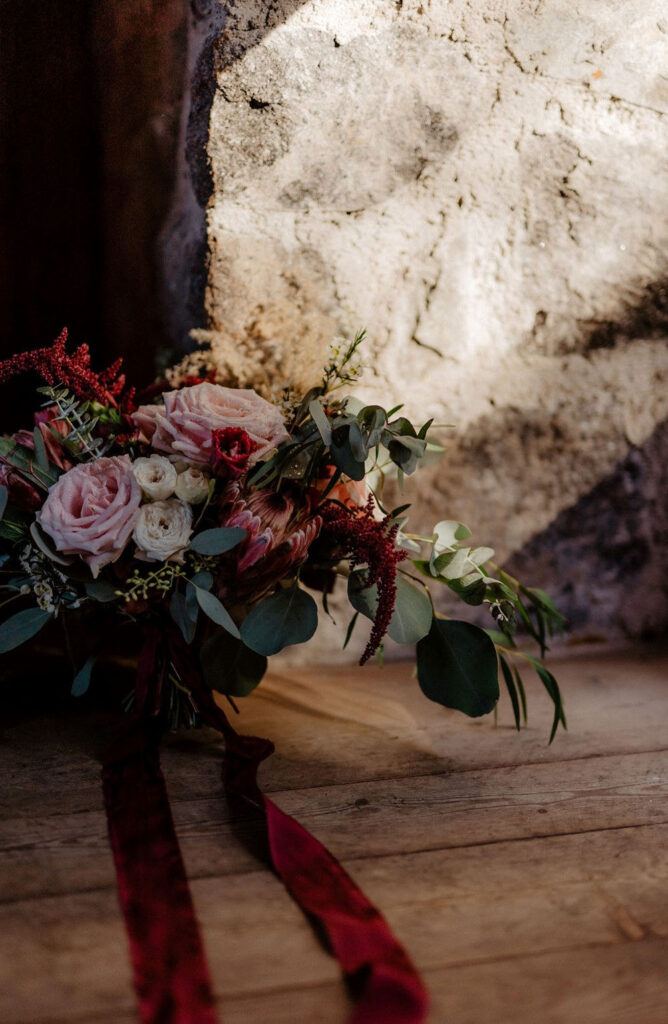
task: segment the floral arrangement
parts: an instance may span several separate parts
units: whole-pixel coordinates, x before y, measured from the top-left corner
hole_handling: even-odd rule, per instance
[[[491,564],[493,549],[468,545],[469,531],[462,523],[441,520],[426,537],[409,532],[406,504],[390,509],[384,505],[388,479],[394,477],[400,489],[422,462],[443,451],[433,439],[431,420],[417,428],[396,408],[364,405],[346,393],[359,376],[358,353],[363,335],[334,350],[320,382],[302,397],[286,390],[276,405],[251,390],[227,388],[210,379],[188,378],[180,387],[153,385],[144,404],[127,387],[119,363],[96,375],[86,345],[67,355],[65,331],[50,348],[18,355],[0,364],[0,384],[21,372],[36,371],[44,381],[33,429],[0,439],[0,537],[5,605],[27,604],[0,624],[1,653],[31,639],[53,618],[63,623],[85,605],[99,603],[120,622],[153,624],[166,635],[179,632],[208,687],[231,698],[248,695],[263,677],[269,655],[312,638],[318,623],[318,606],[310,590],[322,591],[324,608],[338,578],[344,578],[352,613],[346,644],[360,616],[372,621],[361,662],[382,654],[384,637],[416,648],[418,682],[427,698],[475,717],[494,710],[499,696],[499,675],[509,693],[518,729],[527,710],[518,661],[533,665],[555,705],[551,739],[565,719],[557,683],[538,656],[517,648],[514,637],[518,623],[537,643],[541,657],[562,620],[545,592],[524,586]],[[161,677],[142,687],[142,708],[173,726],[197,723],[197,704],[168,659]],[[488,605],[490,629],[437,614],[429,587],[445,587],[469,606]],[[95,651],[75,666],[73,693],[88,689]]]
[[[317,590],[323,605],[341,577],[352,612],[345,643],[361,617],[371,622],[361,661],[382,656],[385,638],[415,647],[418,683],[427,698],[475,717],[496,709],[500,677],[509,692],[517,728],[527,713],[519,662],[533,665],[555,706],[550,740],[565,719],[557,682],[541,661],[547,641],[562,620],[545,592],[524,586],[493,565],[491,548],[470,546],[467,527],[444,519],[427,536],[409,532],[406,503],[392,508],[387,495],[427,460],[442,452],[429,421],[417,427],[396,408],[365,405],[347,393],[358,377],[357,354],[363,335],[334,351],[320,381],[303,396],[287,390],[273,403],[249,389],[227,388],[210,377],[155,384],[140,398],[127,386],[118,364],[95,374],[86,345],[68,355],[65,331],[52,346],[0,362],[0,385],[23,371],[41,375],[40,406],[31,428],[0,439],[0,565],[6,615],[0,626],[0,655],[27,643],[46,626],[61,625],[73,665],[72,694],[87,692],[94,664],[106,645],[86,644],[96,631],[79,627],[73,643],[67,623],[101,618],[104,636],[116,625],[141,636],[135,684],[125,698],[125,734],[112,743],[103,764],[103,790],[120,900],[127,928],[141,1024],[216,1024],[213,990],[159,762],[159,738],[164,729],[205,724],[224,736],[224,790],[264,823],[269,863],[306,914],[318,923],[359,1001],[350,1024],[424,1024],[429,997],[413,965],[378,911],[323,845],[261,792],[256,780],[258,766],[274,749],[268,740],[237,734],[214,691],[232,705],[259,685],[271,655],[312,638],[318,624]],[[431,591],[442,586],[471,608],[487,605],[490,629],[437,613]],[[539,647],[536,656],[515,645],[518,624]]]
[[[30,640],[51,618],[64,622],[86,603],[104,603],[106,613],[128,622],[152,622],[167,633],[178,630],[199,665],[207,686],[231,698],[248,695],[263,677],[269,655],[312,638],[318,622],[318,605],[307,588],[322,590],[324,605],[339,576],[345,579],[352,612],[346,643],[361,614],[373,623],[361,662],[382,654],[384,638],[416,647],[418,682],[427,698],[475,717],[493,711],[499,696],[498,673],[509,692],[518,729],[527,709],[522,677],[510,660],[530,662],[555,704],[552,736],[565,718],[557,684],[538,656],[517,649],[513,635],[519,622],[537,642],[541,656],[561,618],[546,593],[524,586],[491,564],[493,549],[468,545],[469,530],[459,522],[440,521],[426,537],[408,532],[406,504],[388,510],[384,504],[387,480],[394,475],[400,488],[424,460],[443,450],[432,439],[431,420],[417,428],[400,411],[361,403],[345,393],[359,376],[358,352],[363,336],[335,350],[320,382],[303,397],[285,391],[278,405],[250,391],[191,377],[175,389],[150,388],[153,401],[142,404],[126,386],[119,363],[96,375],[86,345],[67,355],[65,331],[50,348],[15,356],[0,365],[0,384],[19,372],[36,371],[43,377],[42,402],[33,429],[0,439],[0,537],[7,606],[16,601],[31,605],[5,619],[0,628],[0,652]],[[169,664],[153,693],[143,695],[156,716],[168,715],[170,725],[197,723],[197,706]],[[445,586],[468,606],[487,605],[493,621],[490,629],[437,614],[429,585]],[[95,653],[75,667],[74,694],[87,690]]]

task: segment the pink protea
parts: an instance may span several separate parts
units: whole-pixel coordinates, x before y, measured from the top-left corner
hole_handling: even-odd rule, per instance
[[[223,527],[241,527],[247,531],[247,537],[238,550],[234,586],[237,593],[244,588],[245,578],[253,589],[275,582],[304,560],[322,525],[321,516],[313,514],[310,503],[304,504],[303,495],[299,503],[287,494],[263,490],[245,493],[237,482],[231,482],[222,492],[220,506],[221,515],[220,522]]]

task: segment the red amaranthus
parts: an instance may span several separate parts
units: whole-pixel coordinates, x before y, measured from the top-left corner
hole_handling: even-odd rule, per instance
[[[69,356],[66,351],[68,332],[65,327],[51,346],[17,354],[0,363],[0,385],[21,373],[33,371],[39,374],[49,386],[63,385],[70,389],[78,398],[95,400],[116,405],[125,387],[125,376],[121,374],[122,359],[116,360],[111,366],[99,373],[95,373],[90,367],[90,352],[88,344],[82,344]],[[132,398],[131,394],[125,396],[124,405],[128,405]]]
[[[406,552],[396,546],[398,524],[392,525],[389,515],[379,521],[374,518],[374,502],[371,496],[363,510],[354,512],[334,502],[325,502],[319,510],[323,520],[323,535],[349,559],[351,569],[361,565],[366,566],[366,586],[377,585],[378,605],[370,637],[360,661],[361,666],[377,651],[386,632],[393,614],[396,598],[396,565],[407,557]]]

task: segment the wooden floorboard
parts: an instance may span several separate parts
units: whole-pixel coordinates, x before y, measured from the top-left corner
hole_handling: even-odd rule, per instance
[[[273,737],[278,753],[263,767],[263,783],[276,801],[325,841],[382,911],[424,973],[432,994],[431,1024],[603,1024],[665,1024],[668,989],[665,964],[668,951],[668,658],[651,651],[570,656],[553,665],[565,692],[571,730],[548,747],[549,707],[538,686],[530,689],[531,728],[516,735],[504,706],[498,721],[468,721],[424,701],[406,664],[361,670],[279,671],[242,705],[238,728]],[[107,715],[81,710],[74,715],[15,717],[0,733],[0,1020],[5,1024],[131,1024],[135,1019],[125,937],[118,909],[99,786],[99,754],[116,722]],[[242,839],[258,831],[252,815],[234,818],[220,792],[220,749],[212,732],[170,737],[163,760],[176,821],[225,1024],[343,1024],[350,1006],[334,965],[280,884],[247,849]]]

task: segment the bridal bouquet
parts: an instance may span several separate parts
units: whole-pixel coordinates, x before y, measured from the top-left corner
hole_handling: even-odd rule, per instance
[[[334,858],[312,835],[261,792],[256,781],[257,766],[274,749],[269,741],[237,734],[220,705],[248,695],[260,683],[271,655],[312,638],[318,625],[318,591],[327,614],[327,597],[341,580],[352,612],[345,642],[368,619],[362,663],[382,654],[386,638],[416,648],[417,682],[429,700],[477,717],[496,708],[500,678],[509,692],[517,728],[527,711],[519,663],[533,666],[555,705],[550,741],[565,719],[557,683],[540,658],[561,618],[545,593],[523,585],[493,565],[491,548],[471,546],[465,525],[444,519],[425,535],[410,532],[407,503],[393,508],[387,494],[402,492],[406,476],[443,450],[432,438],[432,422],[415,425],[396,408],[366,405],[348,393],[360,373],[356,362],[362,335],[333,352],[320,380],[303,396],[288,389],[273,403],[251,390],[224,387],[211,376],[155,384],[139,400],[116,365],[94,373],[86,345],[68,355],[65,331],[51,347],[18,355],[0,364],[0,384],[25,371],[42,377],[33,425],[0,440],[0,563],[5,617],[0,626],[0,654],[26,644],[48,625],[62,626],[72,665],[72,694],[84,694],[105,644],[89,647],[96,630],[70,626],[101,620],[105,639],[116,626],[140,637],[135,686],[125,696],[127,734],[113,743],[103,766],[104,797],[121,902],[128,933],[141,1019],[144,1024],[213,1024],[217,1017],[203,949],[159,763],[159,737],[165,729],[203,724],[221,731],[225,742],[224,789],[265,821],[269,862],[300,906],[319,923],[346,975],[358,982],[354,1023],[419,1024],[426,1018],[427,995],[412,964],[381,916]],[[490,628],[438,613],[439,587],[469,607],[487,606]],[[539,646],[536,656],[515,645],[517,625]]]
[[[560,618],[546,593],[524,586],[490,564],[493,549],[468,545],[469,530],[457,521],[440,521],[426,537],[409,532],[406,505],[385,507],[386,481],[393,475],[399,485],[440,447],[430,439],[431,421],[415,427],[400,411],[362,403],[346,393],[359,371],[355,361],[362,336],[333,353],[321,381],[302,397],[285,392],[279,405],[249,391],[191,377],[176,387],[153,385],[150,403],[139,404],[116,365],[96,375],[86,345],[67,355],[65,331],[50,348],[22,354],[0,364],[0,384],[19,372],[36,371],[44,380],[34,427],[0,439],[0,544],[6,611],[25,605],[0,625],[1,653],[30,639],[53,618],[64,623],[86,604],[101,603],[118,622],[150,624],[167,636],[178,631],[208,688],[233,698],[247,695],[262,680],[268,657],[289,646],[309,641],[318,626],[318,606],[310,590],[321,590],[324,605],[338,578],[344,578],[352,612],[347,641],[360,615],[372,621],[361,663],[382,652],[384,637],[416,648],[418,682],[427,698],[475,717],[493,711],[499,696],[498,671],[510,694],[517,727],[526,708],[521,675],[509,658],[532,663],[555,705],[552,735],[565,720],[556,680],[536,656],[517,650],[513,637],[520,622],[542,651]],[[161,673],[129,701],[175,725],[197,723],[197,705],[168,657]],[[443,586],[469,606],[488,605],[491,629],[438,615],[431,590]],[[75,665],[74,694],[87,689],[95,659],[93,651]]]

